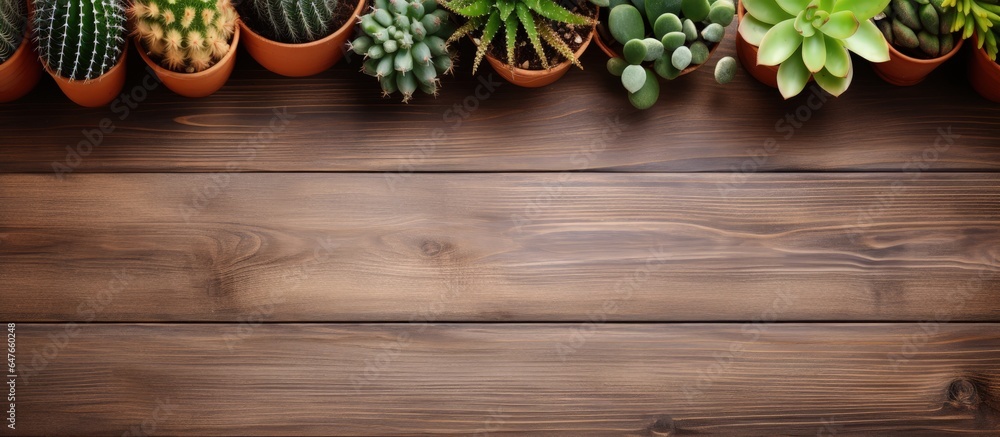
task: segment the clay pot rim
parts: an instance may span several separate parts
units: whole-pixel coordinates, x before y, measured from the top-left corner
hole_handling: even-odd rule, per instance
[[[504,66],[508,70],[522,76],[531,77],[542,77],[556,72],[561,69],[567,68],[573,64],[569,59],[554,65],[550,65],[550,69],[542,69],[538,70],[530,69],[525,69],[507,64],[505,60],[497,59],[487,52],[485,57]],[[595,21],[581,45],[573,55],[578,61],[589,46],[590,42],[594,39],[594,35],[596,32],[597,20],[595,17]],[[595,15],[599,17],[600,13],[600,8],[595,5]],[[473,37],[469,36],[470,40]],[[475,39],[472,40],[475,44]]]
[[[992,65],[993,69],[1000,71],[1000,63],[997,62],[1000,61],[1000,55],[998,55],[998,61],[991,60],[987,54],[985,48],[979,47],[978,40],[978,35],[973,34],[973,55],[980,58],[987,63]]]
[[[43,68],[55,81],[74,86],[78,83],[85,85],[95,82],[100,82],[106,77],[114,73],[126,64],[126,58],[129,48],[129,44],[128,39],[126,39],[124,48],[116,65],[100,76],[94,79],[78,80],[67,78],[51,70],[47,63],[39,61],[42,65]]]
[[[961,38],[958,38],[958,42],[951,51],[946,54],[933,58],[928,59],[916,58],[907,55],[895,49],[894,45],[890,43],[888,44],[891,56],[895,56],[910,63],[921,64],[929,64],[942,63],[955,55],[964,44],[965,39]]]
[[[263,36],[255,31],[241,19],[238,22],[238,26],[248,33],[258,39],[276,47],[284,49],[307,48],[324,45],[325,44],[346,32],[352,30],[357,23],[357,18],[363,10],[368,0],[359,0],[358,4],[346,21],[340,28],[326,37],[313,41],[305,43],[286,43],[275,41]]]
[[[618,57],[619,58],[624,57],[620,54],[604,41],[600,31],[596,31],[597,36],[596,40],[597,44],[605,54],[612,58]],[[695,65],[693,64],[681,71],[674,79],[692,72],[704,65],[714,54],[722,42],[716,42],[710,47],[708,57],[705,63]],[[603,22],[598,25],[601,27],[605,27]],[[651,64],[651,62],[645,62],[642,64]]]
[[[24,51],[28,50],[31,42],[30,37],[30,29],[25,31],[25,33],[21,43],[12,55],[4,62],[0,64],[0,74],[2,74],[4,70],[15,64],[12,60],[20,56],[24,56]]]
[[[198,79],[213,75],[220,66],[226,64],[236,53],[240,36],[240,22],[234,28],[234,32],[232,40],[230,44],[230,49],[224,57],[207,69],[199,72],[191,73],[178,72],[161,67],[158,63],[153,61],[148,55],[142,44],[140,35],[135,36],[137,46],[137,50],[142,58],[146,63],[158,76],[162,74],[174,77],[189,79]],[[241,20],[236,21],[241,22]]]

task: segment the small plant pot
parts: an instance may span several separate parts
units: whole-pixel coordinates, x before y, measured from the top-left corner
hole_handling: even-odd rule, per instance
[[[239,26],[244,34],[243,44],[251,56],[266,69],[280,75],[291,77],[302,77],[315,75],[327,70],[341,60],[346,52],[345,45],[353,30],[363,9],[366,4],[366,0],[359,0],[356,8],[343,26],[332,34],[320,40],[301,44],[288,44],[270,40],[256,33],[241,20]]]
[[[887,62],[871,63],[877,75],[890,84],[898,86],[912,86],[921,82],[936,68],[956,54],[965,42],[959,38],[957,43],[949,53],[933,59],[921,59],[908,56],[895,49],[891,43],[889,47],[890,58]]]
[[[989,59],[985,49],[978,47],[978,41],[971,46],[968,68],[968,77],[973,87],[981,96],[994,102],[1000,103],[1000,64]]]
[[[45,69],[54,80],[65,95],[71,100],[81,106],[93,108],[105,106],[119,96],[124,86],[127,70],[126,66],[127,62],[128,44],[126,44],[116,65],[103,75],[95,79],[89,80],[71,80],[52,71],[46,64]]]
[[[778,88],[777,76],[778,72],[778,66],[770,66],[758,65],[758,47],[754,46],[743,39],[738,30],[736,31],[736,48],[737,56],[746,70],[756,79],[760,82],[771,87]],[[745,9],[740,1],[737,7],[738,19],[741,23],[745,14]]]
[[[596,36],[595,41],[599,48],[608,56],[612,58],[621,58],[624,56],[621,55],[622,45],[615,40],[611,35],[609,30],[603,21],[596,27]],[[681,71],[676,77],[681,77],[694,71],[706,63],[709,58],[710,60],[721,43],[714,43],[709,49],[709,54],[704,63],[695,65],[693,64]],[[651,65],[653,63],[646,63]]]
[[[150,58],[141,44],[140,37],[136,36],[139,52],[144,61],[166,87],[179,95],[191,98],[199,98],[209,96],[222,88],[230,77],[235,65],[236,53],[240,37],[240,26],[236,26],[234,32],[229,52],[213,66],[203,71],[194,73],[185,73],[172,71],[164,68]]]
[[[19,47],[9,59],[0,65],[0,103],[10,102],[18,99],[29,93],[38,83],[41,76],[42,68],[29,34],[26,34]]]
[[[499,75],[509,82],[522,87],[533,88],[542,87],[553,83],[566,74],[573,65],[571,61],[566,60],[556,65],[550,65],[551,68],[544,70],[538,70],[524,69],[508,65],[503,61],[494,57],[487,53],[485,57],[490,64]],[[574,57],[579,60],[580,56],[584,53],[593,38],[596,29],[593,26],[584,39],[581,45],[574,54]]]

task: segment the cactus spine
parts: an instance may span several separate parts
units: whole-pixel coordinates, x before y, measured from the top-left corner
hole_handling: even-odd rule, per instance
[[[100,77],[116,65],[120,59],[125,43],[125,12],[123,4],[118,0],[35,0],[34,34],[42,61],[54,72],[66,78],[74,80],[91,80]]]
[[[19,46],[23,39],[26,26],[26,6],[24,1],[20,0],[0,0],[0,63],[4,62],[12,56]]]
[[[375,6],[371,13],[360,18],[360,27],[364,34],[349,44],[354,53],[365,55],[366,59],[363,65],[363,72],[377,78],[386,96],[398,91],[403,95],[403,101],[407,103],[417,89],[436,96],[439,82],[438,75],[452,71],[452,54],[445,43],[454,30],[449,21],[450,15],[445,9],[438,9],[434,0],[375,0]]]
[[[154,60],[158,60],[165,68],[179,72],[194,73],[208,69],[225,56],[230,50],[230,43],[235,30],[237,15],[229,0],[136,0],[130,11],[130,16],[134,20],[137,33],[140,37],[145,48]]]
[[[239,11],[242,18],[254,31],[274,41],[293,44],[306,43],[318,40],[330,35],[336,30],[332,27],[338,5],[338,0],[248,0],[239,4]]]

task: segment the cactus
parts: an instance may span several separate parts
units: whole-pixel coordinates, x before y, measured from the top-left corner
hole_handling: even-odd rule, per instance
[[[0,0],[0,65],[10,58],[20,45],[24,36],[27,23],[25,2],[21,0]]]
[[[951,52],[956,42],[955,36],[951,29],[951,25],[943,17],[946,11],[943,6],[943,0],[892,0],[882,13],[875,17],[878,27],[888,42],[915,55],[920,54],[928,58],[935,58]]]
[[[519,34],[523,31],[545,69],[551,68],[549,60],[544,52],[543,41],[555,50],[563,57],[582,69],[581,65],[566,42],[557,34],[550,23],[555,22],[573,26],[593,26],[596,19],[571,12],[553,0],[439,0],[446,9],[469,20],[450,37],[449,43],[476,32],[479,36],[479,44],[473,65],[474,75],[483,57],[492,46],[502,27],[506,49],[506,60],[509,67],[513,68],[515,61],[515,48]]]
[[[119,62],[125,45],[125,8],[119,0],[35,0],[34,37],[38,43],[40,58],[51,71],[71,80],[90,80],[98,78],[107,72]]]
[[[978,40],[978,48],[984,49],[991,60],[996,60],[998,52],[998,38],[1000,38],[1000,0],[944,0],[942,5],[946,12],[946,22],[951,25],[950,30],[954,32],[962,31],[961,36],[964,39],[970,38],[974,32]]]
[[[136,0],[129,12],[145,50],[164,67],[177,72],[194,73],[208,69],[225,56],[230,50],[230,43],[235,30],[237,15],[235,10],[228,0]]]
[[[278,42],[293,44],[306,43],[325,38],[337,30],[333,26],[339,0],[247,0],[238,4],[239,15],[250,28],[265,37]]]
[[[450,22],[450,15],[445,9],[438,9],[434,0],[376,0],[372,12],[360,18],[360,27],[363,34],[349,44],[351,50],[366,57],[362,71],[378,79],[385,97],[397,91],[403,95],[403,102],[408,102],[417,89],[436,96],[439,82],[438,76],[452,71],[452,54],[445,43],[454,30]]]
[[[692,65],[699,65],[707,61],[711,47],[724,39],[725,29],[733,20],[735,13],[735,6],[731,0],[716,0],[713,4],[706,0],[627,0],[618,2],[608,14],[607,27],[612,37],[623,45],[623,58],[614,58],[609,63],[609,72],[621,78],[623,85],[629,93],[630,101],[639,109],[645,109],[653,105],[658,98],[659,88],[648,83],[657,81],[653,73],[669,80],[678,77],[682,71]],[[652,69],[640,65],[652,62]],[[648,34],[647,29],[652,29],[652,35]]]

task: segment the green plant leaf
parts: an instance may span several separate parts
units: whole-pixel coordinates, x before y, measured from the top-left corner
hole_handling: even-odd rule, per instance
[[[490,15],[484,28],[480,39],[480,43],[475,56],[473,74],[475,74],[475,67],[478,67],[483,57],[486,53],[498,31],[501,23],[499,13],[494,13]]]
[[[811,75],[803,62],[801,50],[796,50],[794,54],[781,64],[778,71],[777,80],[780,93],[786,99],[793,97],[798,94],[803,90]]]
[[[853,69],[849,69],[848,74],[843,77],[838,77],[832,74],[825,69],[815,74],[812,76],[822,89],[835,96],[839,96],[848,89],[852,81],[853,75]]]
[[[452,10],[457,14],[464,17],[478,17],[487,15],[491,10],[491,4],[489,0],[476,0],[465,6]]]
[[[859,21],[867,21],[884,10],[888,5],[891,0],[837,0],[831,12],[852,11]]]
[[[873,22],[867,20],[862,22],[855,34],[843,41],[847,49],[872,62],[885,62],[889,60],[888,44],[881,32]]]
[[[789,14],[794,16],[805,9],[809,4],[811,0],[776,0],[776,4]]]
[[[790,57],[801,45],[803,37],[794,29],[794,19],[789,19],[773,26],[765,35],[761,41],[759,48],[758,59],[758,65],[766,65],[771,66],[780,64]]]
[[[747,10],[748,14],[762,22],[770,24],[776,24],[793,17],[793,16],[780,7],[775,0],[743,0],[743,5]]]
[[[842,42],[833,38],[825,38],[826,50],[826,56],[825,69],[834,76],[841,77],[846,77],[851,68],[851,60],[850,55]]]
[[[496,6],[500,13],[500,18],[505,21],[510,17],[515,8],[516,0],[496,0]]]
[[[544,68],[549,69],[550,67],[542,45],[534,19],[528,6],[523,3],[519,2],[516,7],[516,14],[527,34]]]
[[[826,59],[826,47],[825,38],[822,33],[815,33],[813,36],[804,38],[802,45],[803,59],[804,63],[811,73],[815,73],[823,69]]]
[[[829,36],[834,38],[843,40],[848,38],[855,34],[861,24],[851,11],[843,11],[831,14],[829,20],[819,28],[820,31]]]
[[[553,0],[520,0],[530,8],[541,16],[557,22],[575,25],[587,25],[592,24],[593,20],[591,18],[575,14],[561,6]]]
[[[745,15],[739,23],[738,31],[745,41],[754,46],[759,46],[764,36],[772,26],[770,24],[764,23],[749,15]]]

